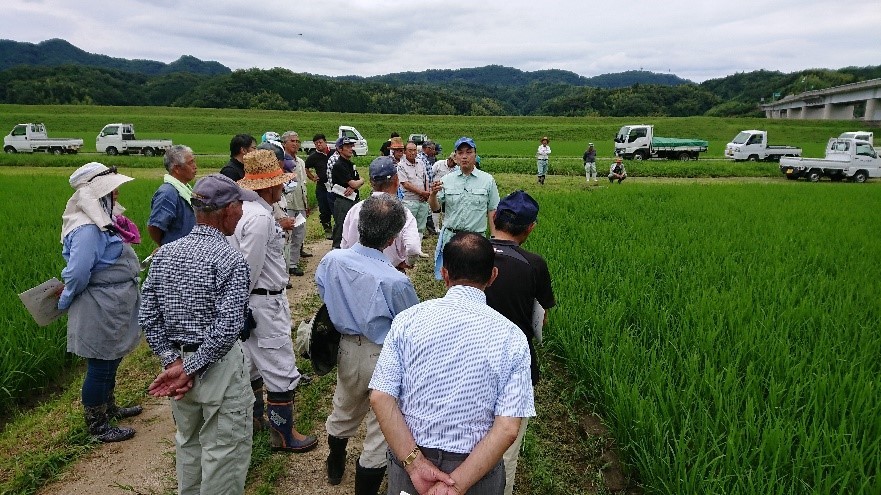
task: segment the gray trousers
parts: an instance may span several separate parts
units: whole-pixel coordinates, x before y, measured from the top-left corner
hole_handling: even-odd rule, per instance
[[[243,493],[252,450],[252,407],[254,398],[242,348],[237,341],[227,355],[212,365],[200,376],[195,376],[193,388],[180,400],[171,400],[172,411],[177,428],[175,437],[178,490],[179,495],[207,495],[211,494],[238,495]]]
[[[290,268],[297,266],[300,260],[300,254],[306,235],[306,223],[295,228],[287,233],[285,246],[286,256],[288,263],[287,267]],[[292,210],[288,209],[287,213],[291,218],[295,218],[301,213],[305,216],[305,210]]]
[[[467,491],[467,495],[502,495],[505,488],[505,471],[504,460],[500,462]],[[389,449],[388,456],[389,461],[388,474],[388,495],[398,495],[403,491],[414,495],[418,493],[412,483],[408,474]],[[469,454],[458,454],[445,452],[437,449],[420,448],[424,456],[441,471],[449,474],[465,461]]]

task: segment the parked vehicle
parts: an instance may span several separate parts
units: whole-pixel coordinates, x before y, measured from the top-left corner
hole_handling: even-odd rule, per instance
[[[737,161],[779,161],[781,157],[797,157],[802,155],[802,149],[797,147],[778,145],[768,145],[767,132],[760,130],[746,130],[740,132],[732,141],[726,145],[725,157]]]
[[[641,160],[656,158],[676,159],[683,161],[698,159],[699,153],[708,151],[708,141],[696,139],[668,138],[655,136],[653,132],[653,125],[640,124],[622,126],[615,138],[615,154],[626,159]]]
[[[869,142],[871,144],[874,146],[874,136],[873,132],[865,131],[851,131],[849,132],[845,132],[840,135],[839,138],[852,138]]]
[[[817,182],[825,175],[835,182],[847,179],[861,183],[866,181],[870,177],[874,178],[881,177],[881,159],[871,144],[867,141],[850,138],[832,138],[828,141],[824,159],[814,158],[802,158],[786,157],[780,159],[780,170],[789,179],[794,180],[803,177],[812,182]]]
[[[356,140],[357,141],[354,147],[354,154],[357,156],[364,156],[368,154],[368,145],[367,141],[356,128],[342,125],[344,126],[339,126],[337,138],[328,138],[328,145],[331,150],[335,149],[335,140],[342,137],[348,137]],[[312,140],[301,142],[301,148],[307,155],[312,153],[316,149]]]
[[[104,126],[96,139],[96,148],[99,153],[105,153],[112,156],[120,154],[142,154],[146,156],[162,155],[173,145],[172,141],[167,139],[139,140],[135,136],[133,123],[112,123]]]
[[[83,145],[83,140],[74,138],[49,138],[44,123],[24,123],[16,125],[4,139],[4,152],[9,153],[26,152],[24,153],[39,152],[51,153],[56,155],[77,153]]]

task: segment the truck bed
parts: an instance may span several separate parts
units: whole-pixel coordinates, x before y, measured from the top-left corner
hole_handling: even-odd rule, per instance
[[[692,139],[657,137],[658,136],[652,138],[652,147],[658,149],[670,149],[674,150],[679,149],[704,148],[700,151],[705,151],[709,144],[707,140]]]

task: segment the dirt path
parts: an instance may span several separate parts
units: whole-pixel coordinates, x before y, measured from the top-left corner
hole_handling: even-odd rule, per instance
[[[174,460],[174,438],[175,428],[168,400],[148,397],[143,402],[144,414],[121,423],[137,430],[136,436],[131,440],[119,443],[102,445],[90,454],[77,462],[62,475],[60,480],[41,489],[37,494],[90,495],[156,495],[176,492],[176,478]],[[327,451],[323,424],[318,424],[314,432],[321,440],[318,448],[307,454],[290,456],[279,484],[279,493],[287,493],[291,487],[293,493],[339,494],[352,493],[354,488],[353,474],[348,468],[342,484],[335,487],[328,485],[325,480],[324,461]],[[314,256],[306,259],[305,276],[290,278],[294,287],[288,293],[292,308],[294,326],[298,325],[303,311],[297,308],[298,301],[304,300],[317,291],[314,280],[315,269],[319,261],[331,248],[330,241],[322,240],[305,246]],[[349,466],[353,466],[354,458],[351,452]]]

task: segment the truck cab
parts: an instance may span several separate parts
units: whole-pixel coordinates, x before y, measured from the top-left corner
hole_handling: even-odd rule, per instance
[[[848,132],[845,132],[840,135],[839,138],[844,139],[850,138],[865,141],[873,145],[874,147],[874,136],[873,132],[865,131],[852,131]]]
[[[640,156],[638,159],[646,158],[649,152],[653,133],[653,125],[633,125],[621,127],[615,138],[615,155],[627,157],[625,158]],[[645,150],[645,157],[640,151]]]

